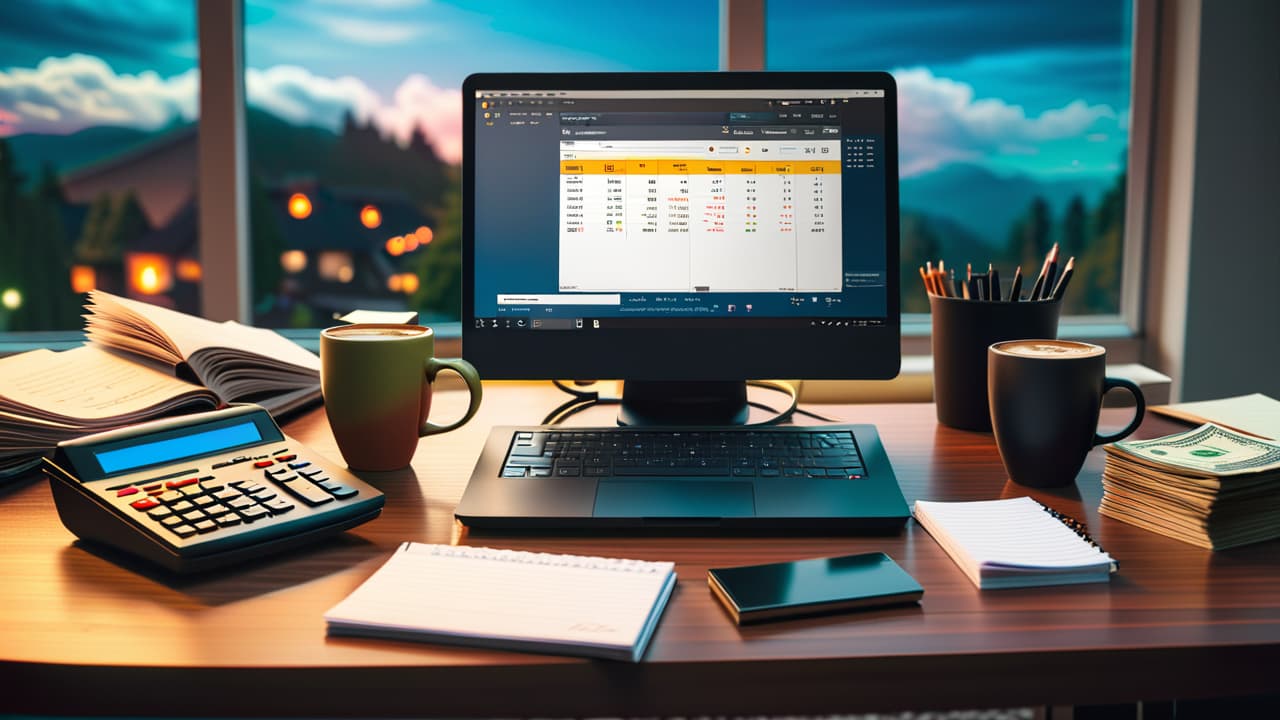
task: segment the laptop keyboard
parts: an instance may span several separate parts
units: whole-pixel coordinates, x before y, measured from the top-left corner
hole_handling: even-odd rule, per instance
[[[815,426],[781,430],[736,429],[692,431],[654,431],[616,428],[564,431],[515,431],[502,470],[502,477],[634,477],[817,478],[861,479],[868,475],[852,432]]]

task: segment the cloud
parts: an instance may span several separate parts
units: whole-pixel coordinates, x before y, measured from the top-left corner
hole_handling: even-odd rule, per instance
[[[440,88],[424,75],[412,74],[403,80],[387,102],[361,80],[353,77],[327,78],[295,66],[277,66],[266,70],[249,69],[246,78],[248,102],[296,124],[317,125],[335,130],[340,127],[344,114],[349,111],[362,122],[372,121],[383,133],[406,145],[415,127],[421,129],[442,159],[454,163],[459,162],[461,153],[461,95],[459,89]]]
[[[197,116],[198,76],[194,69],[165,80],[150,70],[136,75],[117,74],[100,58],[75,53],[64,58],[48,57],[33,68],[13,68],[0,72],[0,107],[8,111],[14,132],[36,132],[67,133],[86,127],[100,125],[122,125],[153,129],[177,119],[190,120]]]
[[[973,161],[995,154],[1034,154],[1042,142],[1079,136],[1106,119],[1114,123],[1121,116],[1106,104],[1091,105],[1080,98],[1058,108],[1047,110],[1034,117],[1029,117],[1023,108],[996,98],[975,99],[973,89],[970,85],[934,75],[925,67],[894,71],[900,94],[899,120],[900,126],[900,169],[903,176],[920,174],[950,162]]]
[[[401,45],[417,39],[427,32],[427,27],[418,23],[369,20],[324,15],[314,15],[308,19],[322,28],[335,38],[362,45],[372,46]]]

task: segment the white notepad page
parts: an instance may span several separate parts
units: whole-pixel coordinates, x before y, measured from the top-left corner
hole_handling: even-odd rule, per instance
[[[675,582],[674,563],[651,562],[405,542],[374,575],[325,615],[332,633],[370,635],[610,657],[637,660],[644,650]]]
[[[990,501],[948,502],[917,501],[913,514],[917,519],[979,587],[1019,584],[1056,584],[1076,573],[1081,573],[1073,582],[1090,581],[1084,578],[1104,579],[1115,567],[1114,559],[1047,512],[1043,506],[1028,496]],[[991,583],[992,576],[1023,576],[1023,580]],[[1044,582],[1033,581],[1037,577]]]

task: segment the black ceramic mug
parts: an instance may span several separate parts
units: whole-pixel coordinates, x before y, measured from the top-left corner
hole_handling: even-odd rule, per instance
[[[999,452],[1011,479],[1025,486],[1045,488],[1073,483],[1091,449],[1097,445],[1120,440],[1134,432],[1144,416],[1145,402],[1141,389],[1129,380],[1105,377],[1105,347],[1079,342],[1046,339],[1009,341],[992,344],[988,350],[987,382],[992,426]],[[1116,386],[1130,391],[1136,402],[1135,418],[1122,430],[1112,435],[1098,435],[1097,428],[1103,394]]]

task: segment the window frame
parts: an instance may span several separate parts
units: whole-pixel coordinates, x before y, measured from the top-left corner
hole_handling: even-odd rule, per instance
[[[199,164],[200,250],[205,269],[201,290],[203,314],[211,319],[251,322],[247,197],[247,143],[245,129],[243,0],[197,0],[200,71]],[[1145,260],[1159,239],[1149,235],[1157,76],[1159,0],[1134,0],[1128,176],[1120,311],[1117,315],[1063,317],[1061,337],[1106,343],[1113,362],[1138,362],[1144,355],[1144,294],[1149,282]],[[765,0],[720,0],[720,70],[760,70],[765,64],[766,36]],[[54,348],[71,347],[83,341],[81,331],[47,331],[0,334],[0,355],[39,347]],[[902,355],[929,355],[930,323],[927,314],[906,314],[902,320]]]

